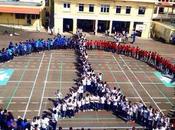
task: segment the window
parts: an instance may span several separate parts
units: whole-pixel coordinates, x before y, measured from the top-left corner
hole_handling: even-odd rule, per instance
[[[121,13],[121,6],[116,6],[116,13]]]
[[[25,19],[25,14],[15,14],[15,18],[18,19]]]
[[[45,6],[49,6],[49,0],[45,0]]]
[[[94,12],[94,5],[93,4],[89,4],[89,12]]]
[[[130,14],[131,11],[131,7],[130,6],[126,6],[126,14]]]
[[[64,8],[70,8],[70,3],[64,3]]]
[[[101,5],[101,12],[107,13],[106,12],[108,13],[109,11],[109,7],[111,6],[107,5]]]
[[[40,17],[40,15],[38,14],[32,14],[31,17],[33,19],[39,19]]]
[[[165,8],[161,7],[159,9],[159,14],[163,14],[164,13],[164,9]]]
[[[146,7],[139,7],[138,14],[140,15],[144,15],[145,13]]]
[[[157,9],[159,8],[155,7],[154,10],[154,14],[158,13],[157,12]]]
[[[79,11],[84,11],[84,4],[79,4]]]

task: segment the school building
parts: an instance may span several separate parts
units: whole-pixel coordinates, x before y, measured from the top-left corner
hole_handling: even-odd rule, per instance
[[[159,21],[164,20],[162,21],[167,20],[174,20],[175,18],[175,0],[158,0],[155,5],[155,8],[153,16],[153,20],[161,20]]]
[[[19,26],[22,28],[26,27],[35,30],[40,31],[40,29],[45,27],[47,29],[48,27],[53,28],[55,33],[59,33],[68,32],[76,33],[77,29],[81,29],[85,32],[96,33],[104,33],[107,29],[110,34],[117,32],[126,31],[131,34],[133,29],[137,31],[139,36],[143,38],[150,38],[151,21],[154,20],[166,19],[168,20],[174,18],[175,10],[174,11],[175,0],[86,0],[25,0],[0,0],[0,24],[10,25],[15,26]]]
[[[130,33],[131,33],[133,29],[136,29],[140,36],[140,37],[145,38],[149,38],[150,34],[150,30],[152,18],[154,12],[155,4],[155,0],[55,0],[54,5],[54,29],[55,33],[62,33],[66,31],[69,31],[75,33],[77,29],[81,29],[85,32],[94,32],[95,34],[99,33],[103,33],[107,30],[109,30],[110,34],[115,32],[116,31],[120,32],[124,30]]]
[[[32,30],[38,30],[38,31],[42,28],[43,22],[42,22],[44,15],[43,17],[43,13],[45,5],[45,1],[41,0],[0,0],[0,24],[5,25],[14,26],[24,28],[28,28]]]

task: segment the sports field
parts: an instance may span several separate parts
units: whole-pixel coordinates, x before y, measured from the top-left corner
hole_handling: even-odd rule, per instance
[[[68,49],[64,50],[57,50],[47,51],[40,53],[34,53],[27,56],[17,57],[12,61],[0,65],[0,69],[10,69],[14,70],[14,71],[6,85],[0,86],[0,102],[2,107],[12,111],[15,117],[20,116],[25,117],[30,120],[37,115],[41,115],[43,111],[46,111],[50,108],[52,108],[52,102],[47,99],[50,98],[55,98],[55,93],[57,89],[60,89],[64,96],[66,95],[71,87],[75,86],[75,82],[74,79],[77,79],[75,63],[76,61],[76,56],[73,50]],[[161,80],[156,77],[154,73],[156,70],[144,63],[128,57],[107,52],[96,50],[88,50],[89,61],[96,72],[103,72],[103,80],[108,82],[112,88],[115,86],[118,88],[120,87],[123,94],[127,96],[127,98],[133,102],[137,102],[141,101],[148,105],[150,105],[167,115],[175,104],[175,92],[174,87],[166,87]],[[120,129],[124,128],[125,129],[130,127],[134,124],[127,123],[119,118],[115,117],[112,113],[104,111],[100,111],[98,112],[83,112],[76,114],[75,118],[67,119],[59,119],[58,125],[64,128],[73,127],[79,127],[99,129],[110,129],[116,128]],[[175,46],[156,43],[147,41],[143,41],[149,44],[136,43],[139,47],[149,50],[153,50],[157,51],[161,54],[174,62],[175,62],[175,51],[171,50],[175,50]],[[135,125],[139,128],[141,126]]]

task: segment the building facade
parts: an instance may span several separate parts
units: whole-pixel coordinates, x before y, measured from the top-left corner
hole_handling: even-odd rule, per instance
[[[62,33],[66,31],[76,33],[77,29],[81,29],[85,32],[92,32],[96,34],[99,33],[103,33],[107,30],[108,30],[110,34],[115,32],[119,32],[126,31],[130,33],[130,35],[134,28],[136,30],[139,32],[139,36],[143,38],[149,38],[150,34],[150,30],[152,18],[154,11],[155,4],[155,0],[100,0],[86,0],[88,1],[82,0],[55,0],[54,3],[54,29],[55,33]]]
[[[25,28],[25,27],[29,29],[34,30],[40,31],[40,30],[42,27],[42,21],[43,15],[42,17],[44,6],[45,8],[45,2],[42,0],[10,0],[12,1],[4,0],[0,0],[0,24],[4,24],[5,25],[18,27]]]
[[[158,0],[155,5],[155,9],[153,17],[154,20],[175,20],[175,0]]]

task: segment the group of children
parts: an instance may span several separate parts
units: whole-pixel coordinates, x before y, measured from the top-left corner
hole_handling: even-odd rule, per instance
[[[123,31],[122,33],[118,32],[115,32],[114,36],[114,40],[119,43],[127,43],[128,41],[128,39],[129,37],[127,32]]]
[[[54,117],[50,118],[49,116],[45,115],[41,116],[43,117],[35,116],[31,122],[28,121],[28,120],[21,117],[19,116],[16,120],[13,115],[13,114],[5,109],[0,109],[0,129],[3,130],[56,130],[57,126],[57,121],[59,120],[55,120],[55,118]]]
[[[173,64],[167,59],[163,57],[156,52],[144,50],[138,47],[132,46],[128,44],[120,44],[115,42],[109,41],[103,41],[101,40],[95,41],[89,40],[91,41],[86,41],[85,44],[88,50],[89,49],[99,49],[113,52],[115,53],[124,55],[129,56],[136,59],[144,62],[158,70],[164,74],[169,76],[172,80],[171,82],[174,82],[175,80],[175,64]]]
[[[0,125],[1,129],[7,129],[26,130],[24,129],[38,130],[42,129],[43,130],[56,130],[57,124],[58,119],[67,117],[72,118],[77,112],[82,111],[96,111],[103,110],[112,111],[116,115],[127,121],[135,121],[149,129],[168,129],[170,124],[169,122],[169,118],[165,117],[162,113],[155,109],[150,106],[149,107],[145,106],[142,102],[136,103],[132,103],[122,94],[121,90],[114,87],[113,89],[109,86],[107,82],[102,82],[102,73],[96,74],[88,60],[88,55],[85,49],[103,49],[103,50],[115,52],[119,54],[123,54],[143,61],[155,67],[161,71],[170,74],[174,75],[173,65],[170,62],[154,52],[145,51],[137,47],[133,47],[129,45],[123,45],[114,43],[116,42],[102,41],[87,41],[83,38],[78,39],[75,41],[62,36],[58,36],[53,39],[48,39],[47,41],[41,40],[33,41],[35,40],[29,40],[25,42],[14,45],[13,43],[10,43],[8,48],[3,50],[0,54],[0,58],[3,57],[3,62],[11,59],[15,56],[29,54],[33,52],[39,52],[45,50],[55,49],[60,48],[74,48],[77,55],[77,62],[76,66],[79,72],[80,78],[76,81],[77,87],[72,88],[70,92],[63,99],[63,97],[58,90],[57,95],[57,99],[54,103],[54,106],[51,114],[45,114],[41,117],[34,117],[31,123],[24,119],[20,118],[17,120],[14,119],[12,113],[10,113],[5,110],[0,110]],[[7,52],[6,56],[7,55],[13,56],[9,59],[6,59],[7,57],[3,54]]]
[[[16,56],[21,56],[31,54],[33,52],[40,52],[46,50],[62,48],[66,48],[71,45],[68,44],[72,44],[71,41],[72,41],[71,38],[68,38],[60,35],[52,39],[49,38],[48,40],[39,39],[37,40],[27,40],[23,42],[20,42],[15,44],[11,42],[10,42],[8,47],[1,50],[0,51],[0,63],[2,63],[13,59],[15,55]]]
[[[66,95],[65,98],[61,98],[58,96],[56,103],[54,103],[53,111],[59,118],[63,118],[67,117],[71,118],[74,117],[75,113],[76,113],[80,111],[86,112],[84,111],[95,111],[104,110],[111,111],[117,116],[118,116],[127,121],[135,121],[149,129],[160,129],[164,130],[169,128],[169,118],[165,117],[161,112],[155,109],[150,106],[149,107],[145,106],[142,102],[136,103],[131,103],[122,93],[119,87],[117,90],[117,88],[111,89],[110,87],[107,83],[102,81],[102,73],[95,74],[94,70],[92,69],[91,65],[88,60],[88,55],[86,51],[86,45],[83,39],[79,39],[77,43],[76,49],[77,59],[77,69],[78,69],[80,73],[79,74],[80,78],[77,81],[77,85],[78,87],[72,89],[69,94]]]

